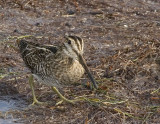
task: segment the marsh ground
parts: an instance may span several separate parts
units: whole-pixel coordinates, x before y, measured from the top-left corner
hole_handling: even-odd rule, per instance
[[[160,123],[160,67],[159,69],[160,61],[160,13],[160,1],[156,0],[97,0],[89,1],[91,0],[48,0],[44,1],[34,0],[23,0],[1,0],[0,3],[0,123],[34,123],[77,124],[117,124],[121,123],[126,124],[156,124]],[[28,77],[30,73],[25,66],[17,50],[16,39],[22,36],[28,35],[32,35],[37,38],[37,42],[44,44],[57,44],[63,40],[63,37],[66,33],[81,36],[85,42],[85,52],[84,56],[90,69],[99,83],[99,90],[95,91],[91,91],[84,86],[89,81],[86,76],[76,85],[63,88],[63,94],[67,97],[72,99],[78,96],[86,97],[85,101],[72,105],[64,103],[56,106],[55,103],[60,99],[48,87],[38,84],[36,86],[36,92],[39,100],[53,102],[49,105],[43,106],[29,106],[32,101],[32,97],[28,82]]]

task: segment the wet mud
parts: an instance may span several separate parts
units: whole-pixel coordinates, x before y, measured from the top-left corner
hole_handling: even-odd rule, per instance
[[[156,124],[160,123],[160,63],[160,5],[160,1],[156,0],[116,0],[112,1],[108,0],[82,0],[45,0],[47,1],[31,0],[1,0],[0,3],[0,124],[25,123],[67,124],[104,124],[109,123],[118,124],[143,123]],[[68,98],[73,99],[80,96],[86,99],[74,105],[64,103],[57,105],[55,104],[60,100],[56,94],[52,92],[50,88],[44,85],[39,84],[35,82],[35,90],[38,100],[51,103],[47,105],[42,105],[29,106],[32,102],[32,97],[31,90],[28,83],[28,79],[30,72],[25,66],[19,54],[16,42],[17,38],[23,37],[27,35],[31,35],[35,37],[29,40],[43,44],[59,44],[63,42],[66,34],[78,35],[83,38],[85,43],[84,54],[88,65],[99,85],[98,91],[91,91],[88,87],[89,81],[87,75],[84,75],[82,79],[74,85],[67,86],[59,90]]]

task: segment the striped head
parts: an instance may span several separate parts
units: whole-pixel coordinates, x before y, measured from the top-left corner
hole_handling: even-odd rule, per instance
[[[83,55],[84,42],[83,41],[80,37],[76,36],[66,36],[66,43],[65,41],[63,50],[66,55],[74,59],[78,60],[83,67],[87,73],[94,87],[95,88],[97,89],[98,87],[95,80],[94,79],[88,68],[86,64],[86,62],[82,55]]]
[[[65,36],[66,40],[64,43],[64,49],[63,50],[65,54],[74,59],[78,59],[78,55],[80,54],[81,56],[83,53],[84,43],[82,39],[80,37],[76,36]]]

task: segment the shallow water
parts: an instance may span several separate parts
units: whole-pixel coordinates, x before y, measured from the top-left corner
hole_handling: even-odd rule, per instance
[[[12,115],[11,111],[23,109],[26,105],[23,103],[25,103],[24,100],[18,98],[18,96],[0,96],[0,124],[12,124],[16,123],[17,124],[17,121],[20,119],[16,119],[15,120],[14,115]]]
[[[22,124],[20,123],[15,122],[19,119],[15,119],[11,118],[12,119],[8,118],[6,119],[0,119],[0,124]]]

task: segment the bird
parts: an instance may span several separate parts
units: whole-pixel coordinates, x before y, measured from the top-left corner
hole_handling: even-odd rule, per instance
[[[29,83],[32,91],[33,101],[32,105],[37,104],[42,104],[42,102],[38,101],[35,94],[33,82],[33,78],[35,78],[40,82],[50,87],[61,99],[63,101],[70,103],[75,103],[76,100],[70,100],[65,97],[60,93],[58,89],[63,87],[65,85],[74,83],[78,81],[82,77],[85,72],[86,71],[92,83],[93,88],[96,89],[98,88],[97,82],[96,82],[87,66],[86,62],[83,56],[84,50],[84,43],[83,39],[78,36],[72,35],[68,35],[70,36],[64,36],[64,40],[65,39],[63,43],[56,46],[57,45],[47,45],[36,43],[32,41],[28,41],[25,39],[18,39],[17,42],[20,54],[26,66],[27,67],[28,67],[32,74],[29,78]]]

